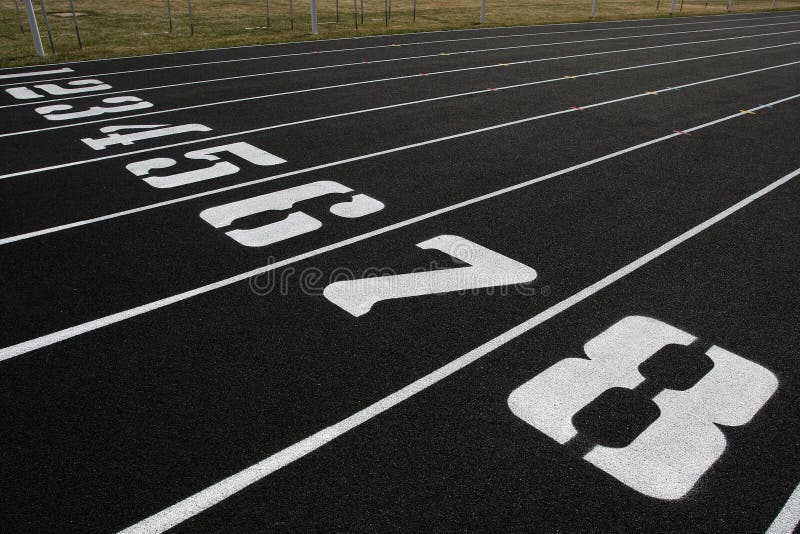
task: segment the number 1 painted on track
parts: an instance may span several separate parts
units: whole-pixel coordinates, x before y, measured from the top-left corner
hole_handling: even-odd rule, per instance
[[[469,264],[469,266],[436,271],[366,278],[357,280],[335,282],[325,288],[323,294],[331,302],[354,316],[358,317],[368,313],[374,304],[383,300],[478,289],[531,282],[538,276],[534,269],[486,248],[464,238],[452,235],[441,235],[417,244],[419,248],[438,250]]]

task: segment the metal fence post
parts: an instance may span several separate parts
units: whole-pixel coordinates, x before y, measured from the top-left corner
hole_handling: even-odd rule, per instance
[[[593,0],[591,18],[595,18],[597,13],[598,1],[599,0]]]
[[[34,9],[32,4],[32,0],[24,0],[28,20],[36,54],[41,57],[45,55],[42,43],[37,21],[36,21]]]
[[[192,0],[188,0],[188,11],[190,27],[190,35],[193,36],[194,32],[193,21],[192,4]]]
[[[83,49],[82,40],[80,34],[74,3],[74,0],[69,0],[70,8],[71,8],[74,25],[77,39],[80,49]]]
[[[385,6],[385,27],[389,28],[388,27],[388,5],[389,0],[384,0]]]
[[[338,25],[339,21],[339,0],[336,0],[335,9],[336,7],[336,22]]]
[[[358,27],[358,9],[357,0],[353,0],[354,6],[354,22],[355,28],[357,31]]]
[[[42,10],[49,41],[51,49],[51,52],[55,54],[54,42],[53,41],[52,34],[46,9],[45,0],[40,0]]]
[[[20,29],[23,34],[25,33],[24,28],[23,21],[20,8],[19,1],[20,0],[15,0],[16,13],[17,15]]]
[[[360,15],[362,27],[364,24],[364,0],[360,0],[360,8],[361,12]]]
[[[486,20],[486,0],[481,0],[481,9],[480,22],[485,24]]]
[[[270,25],[270,19],[269,4],[269,0],[266,0],[266,28],[269,29]]]
[[[412,22],[413,21],[414,23],[416,19],[416,0],[413,0]]]
[[[671,0],[671,2],[670,15],[674,15],[675,9],[675,0]]]
[[[727,11],[731,11],[733,6],[733,0],[728,0],[727,7]]]
[[[168,19],[169,25],[169,33],[172,33],[173,29],[173,24],[171,10],[171,0],[167,0]]]
[[[311,17],[312,35],[318,35],[317,14],[317,0],[311,0]]]
[[[290,16],[290,27],[292,31],[294,29],[294,25],[293,6],[293,0],[289,0]]]

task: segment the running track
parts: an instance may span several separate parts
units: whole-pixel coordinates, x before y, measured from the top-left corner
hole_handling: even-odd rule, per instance
[[[0,521],[4,532],[103,532],[448,531],[509,532],[665,531],[791,533],[800,518],[800,375],[796,364],[800,342],[800,210],[800,12],[438,32],[225,49],[0,70],[0,272],[3,276],[0,388]]]

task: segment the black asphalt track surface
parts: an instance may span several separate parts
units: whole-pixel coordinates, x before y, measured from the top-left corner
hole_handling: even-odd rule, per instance
[[[66,64],[74,73],[3,80],[5,74],[33,73],[56,66],[0,70],[0,271],[3,281],[0,363],[0,529],[4,532],[115,532],[136,524],[142,532],[402,531],[449,532],[766,532],[791,532],[800,501],[792,495],[800,480],[798,271],[800,184],[793,177],[800,164],[800,13],[786,12],[443,32],[226,49]],[[563,445],[509,409],[511,392],[566,358],[586,358],[583,345],[625,318],[643,316],[695,335],[694,362],[711,346],[721,347],[775,375],[777,385],[746,422],[708,421],[724,434],[723,449],[677,499],[652,496],[581,458],[596,444],[624,450],[666,413],[641,391],[616,388],[572,418],[582,441]],[[446,252],[415,246],[442,234],[460,237],[536,270],[536,279],[525,284],[382,300],[360,317],[353,316],[322,294],[333,280],[468,267]],[[176,166],[152,171],[157,176],[206,168],[213,162],[183,158],[187,152],[242,141],[287,160],[266,168],[220,153],[239,173],[171,188],[153,188],[125,167],[151,158],[172,158]],[[330,193],[216,228],[198,215],[205,209],[323,181],[340,183],[352,192]],[[319,229],[262,247],[246,247],[224,233],[278,222],[300,211],[322,223]],[[94,150],[81,139],[106,137],[100,127],[187,124],[208,128]],[[84,111],[113,96],[133,96],[154,104],[145,110],[60,121],[46,120],[36,108],[62,104]],[[17,100],[4,89],[66,83],[86,77],[111,85],[108,91]],[[237,488],[230,478],[303,441],[311,446]],[[385,207],[357,219],[334,216],[328,207],[367,194]],[[593,285],[699,225],[708,226],[600,288]],[[329,440],[312,436],[370,407],[363,423]],[[436,380],[427,377],[488,343],[480,358]],[[697,429],[664,440],[665,451],[685,441],[702,450],[704,441]],[[370,409],[410,384],[422,384],[420,391],[385,409]],[[688,372],[669,358],[656,374],[670,384]],[[203,506],[184,500],[218,483],[219,499]],[[754,375],[732,404],[749,403]],[[525,331],[512,330],[538,314],[548,317]],[[686,415],[701,419],[707,396]]]

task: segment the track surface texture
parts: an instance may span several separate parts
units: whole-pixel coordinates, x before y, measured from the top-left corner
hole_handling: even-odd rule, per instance
[[[541,532],[793,532],[800,517],[800,370],[800,284],[800,11],[427,33],[228,49],[0,70],[0,269],[3,286],[0,367],[0,529],[4,532],[279,532],[310,531]]]

